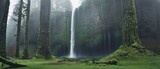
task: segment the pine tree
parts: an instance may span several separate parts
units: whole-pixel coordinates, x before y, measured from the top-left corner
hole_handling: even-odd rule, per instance
[[[22,13],[23,0],[20,0],[19,3],[19,9],[18,14],[18,18],[17,31],[17,35],[16,42],[17,40],[16,45],[16,50],[15,57],[18,58],[19,58],[19,53],[20,39],[21,27]]]
[[[28,0],[27,8],[26,11],[27,11],[26,16],[26,22],[25,31],[26,29],[25,34],[25,46],[23,54],[23,58],[26,59],[30,58],[29,57],[28,49],[29,43],[28,35],[29,27],[29,22],[30,8],[30,0]]]

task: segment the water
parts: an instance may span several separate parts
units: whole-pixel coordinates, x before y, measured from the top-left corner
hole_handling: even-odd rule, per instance
[[[72,58],[76,58],[76,56],[74,52],[75,40],[75,36],[74,23],[74,17],[76,9],[75,7],[72,11],[72,15],[71,20],[72,18],[71,23],[71,32],[70,45],[70,56],[68,57]]]
[[[76,58],[76,55],[74,51],[75,43],[75,24],[74,26],[75,23],[74,18],[76,10],[79,6],[81,6],[82,1],[80,0],[70,0],[70,1],[72,5],[72,10],[71,23],[71,32],[70,45],[70,51],[69,58]]]

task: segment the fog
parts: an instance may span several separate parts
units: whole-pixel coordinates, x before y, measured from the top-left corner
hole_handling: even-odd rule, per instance
[[[122,9],[121,4],[122,6],[121,0],[84,0],[84,1],[81,5],[75,12],[75,53],[80,57],[92,57],[105,56],[111,53],[117,49],[121,44],[121,37]],[[63,56],[67,56],[69,54],[70,46],[70,36],[71,30],[70,32],[71,25],[70,27],[71,22],[72,4],[71,6],[70,0],[51,0],[51,5],[50,26],[50,43],[52,54],[59,57]],[[144,46],[151,50],[156,51],[154,52],[159,53],[160,47],[160,16],[160,0],[135,0],[137,13],[138,22],[139,30],[139,35],[142,42]],[[39,31],[40,15],[40,0],[31,0],[31,4],[29,32],[29,48],[30,56],[34,56],[34,54],[38,45],[38,35]],[[10,53],[14,53],[14,51],[16,44],[16,40],[15,42],[16,36],[16,22],[11,18],[14,17],[13,12],[15,8],[15,4],[17,4],[19,0],[11,0],[11,2],[9,12],[7,31],[7,45],[8,53],[10,56],[14,56]],[[26,30],[22,30],[21,35],[21,47],[23,50],[24,31]],[[22,26],[24,26],[24,24],[22,21]]]

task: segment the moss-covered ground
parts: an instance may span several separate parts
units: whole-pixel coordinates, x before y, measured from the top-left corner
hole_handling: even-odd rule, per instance
[[[152,57],[147,57],[133,58],[129,58],[118,60],[118,64],[117,65],[113,65],[97,64],[93,64],[89,63],[87,64],[83,63],[69,62],[55,62],[58,61],[54,59],[48,60],[39,59],[23,60],[13,60],[16,61],[18,63],[24,64],[29,66],[28,67],[18,68],[14,68],[15,69],[160,69],[160,56],[150,56]],[[0,69],[4,69],[2,68],[7,67],[7,65],[4,65],[4,67],[0,66]],[[106,61],[102,59],[101,61]],[[12,68],[8,68],[8,69],[12,69]]]

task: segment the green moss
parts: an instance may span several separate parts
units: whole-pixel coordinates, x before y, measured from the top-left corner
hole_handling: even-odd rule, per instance
[[[124,4],[123,9],[123,13],[124,17],[123,15],[122,31],[122,38],[123,36],[122,41],[123,43],[118,50],[117,50],[113,53],[107,57],[101,60],[109,60],[114,58],[119,59],[133,58],[137,58],[143,56],[143,57],[147,56],[151,56],[155,54],[154,53],[148,50],[143,46],[141,45],[141,41],[139,40],[138,31],[137,24],[138,26],[137,22],[136,11],[135,7],[134,0],[124,0],[128,3],[123,3],[128,5],[126,7]]]
[[[142,46],[136,46],[134,43],[133,46],[123,46],[123,45],[117,50],[105,58],[101,59],[101,61],[106,60],[110,60],[114,58],[120,60],[122,59],[133,58],[146,57],[155,55],[154,54],[154,53],[146,49]]]

